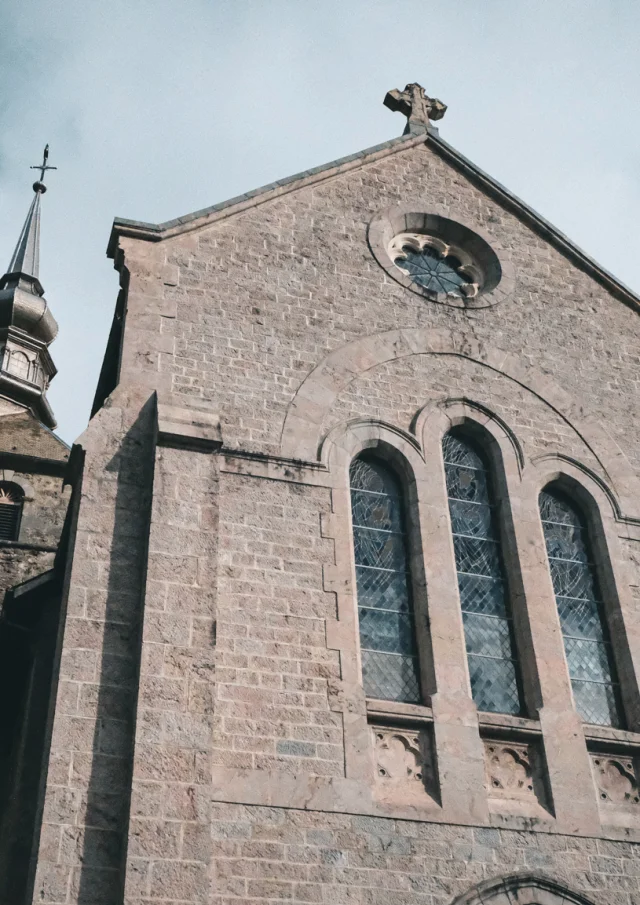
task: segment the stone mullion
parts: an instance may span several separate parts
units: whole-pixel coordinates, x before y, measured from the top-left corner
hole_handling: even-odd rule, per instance
[[[556,818],[564,830],[570,832],[599,832],[598,810],[593,791],[593,781],[582,721],[575,709],[554,592],[548,565],[544,536],[538,508],[538,488],[533,480],[509,488],[513,521],[513,533],[517,563],[511,563],[515,625],[529,711],[536,710],[542,731],[549,788]]]
[[[606,619],[612,646],[621,693],[626,728],[635,732],[640,731],[640,620],[636,614],[637,610],[630,589],[631,582],[628,573],[628,567],[623,555],[615,521],[610,512],[600,510],[600,519],[591,515],[591,526],[593,530],[593,549],[598,582],[604,603]]]
[[[416,494],[424,556],[424,566],[435,691],[431,696],[434,740],[442,805],[452,820],[458,816],[484,823],[488,820],[488,806],[485,786],[483,745],[479,734],[478,713],[471,694],[452,535],[449,517],[446,485],[439,440],[442,430],[425,431],[425,453],[426,465],[416,481]]]

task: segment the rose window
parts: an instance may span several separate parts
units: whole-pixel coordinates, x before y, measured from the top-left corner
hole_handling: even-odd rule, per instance
[[[426,290],[437,294],[462,298],[474,298],[481,288],[481,272],[464,252],[451,246],[432,236],[403,234],[395,237],[389,250],[390,255],[396,266],[402,270],[419,286]]]

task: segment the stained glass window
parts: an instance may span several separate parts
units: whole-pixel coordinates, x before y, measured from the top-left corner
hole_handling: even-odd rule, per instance
[[[374,698],[415,703],[421,702],[418,657],[415,632],[403,504],[402,488],[394,473],[383,463],[375,458],[362,456],[352,460],[350,471],[351,498],[363,680],[366,696]]]
[[[394,263],[408,274],[414,282],[426,289],[439,293],[446,293],[462,298],[465,294],[462,289],[463,286],[470,286],[471,282],[469,278],[458,271],[462,264],[458,259],[451,255],[444,257],[435,249],[427,245],[420,250],[407,246],[402,247],[402,254],[395,258]]]
[[[464,436],[452,431],[443,438],[443,451],[458,582],[473,699],[481,711],[517,714],[522,710],[516,647],[513,638],[512,621],[488,467],[480,450]]]
[[[595,570],[592,559],[586,524],[580,512],[566,496],[552,487],[542,492],[539,501],[549,563],[563,637],[565,651],[576,707],[583,720],[588,723],[621,727],[622,721],[619,686]]]

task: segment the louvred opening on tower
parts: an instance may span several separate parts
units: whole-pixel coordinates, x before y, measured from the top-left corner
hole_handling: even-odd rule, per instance
[[[10,541],[14,541],[18,539],[23,505],[23,492],[16,484],[0,483],[0,540]]]

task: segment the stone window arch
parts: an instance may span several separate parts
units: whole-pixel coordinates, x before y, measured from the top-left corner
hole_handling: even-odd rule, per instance
[[[0,481],[0,540],[14,541],[18,540],[24,500],[24,490],[15,482]]]
[[[395,470],[383,457],[366,450],[351,460],[349,477],[359,630],[363,684],[367,697],[410,703],[420,703],[422,699],[418,644],[416,633],[405,493],[401,479]]]
[[[495,899],[497,905],[594,905],[593,901],[583,895],[572,890],[551,877],[524,871],[490,879],[475,886],[454,900],[452,905],[487,905]]]
[[[483,711],[521,715],[523,711],[523,697],[507,571],[504,564],[501,526],[497,522],[497,502],[490,460],[481,442],[463,425],[451,428],[443,437],[442,446],[450,521],[472,696],[479,710]]]
[[[564,645],[566,659],[576,709],[585,723],[623,728],[625,722],[617,670],[593,548],[589,519],[584,509],[568,488],[556,481],[546,485],[539,495],[539,505],[548,561]]]

